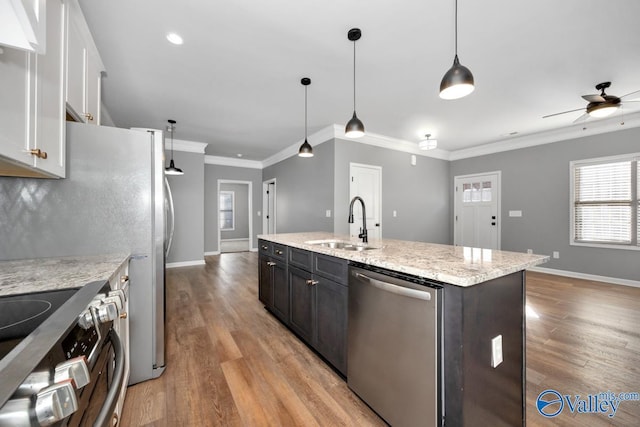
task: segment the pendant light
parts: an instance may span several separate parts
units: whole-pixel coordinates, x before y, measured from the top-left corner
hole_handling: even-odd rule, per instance
[[[305,91],[305,138],[304,142],[300,147],[298,154],[299,157],[314,157],[312,146],[308,143],[307,138],[307,88],[311,82],[310,78],[305,77],[301,79],[301,83],[304,87]]]
[[[176,121],[169,119],[168,121],[169,123],[168,130],[171,134],[171,156],[170,163],[169,167],[165,167],[165,175],[172,175],[176,176],[178,175],[182,175],[185,173],[180,169],[175,166],[173,156],[173,137],[175,126]]]
[[[354,107],[353,116],[346,125],[345,130],[345,136],[351,138],[358,138],[364,135],[365,131],[363,123],[358,118],[356,114],[356,51],[355,42],[361,38],[361,30],[357,28],[353,28],[348,31],[348,39],[353,42],[354,51],[353,56],[354,60],[353,71],[353,103]]]
[[[440,85],[440,98],[449,100],[462,98],[474,91],[474,79],[470,70],[466,67],[460,64],[457,52],[458,48],[458,44],[457,40],[458,36],[458,11],[457,0],[455,0],[455,55],[452,67],[445,73]]]

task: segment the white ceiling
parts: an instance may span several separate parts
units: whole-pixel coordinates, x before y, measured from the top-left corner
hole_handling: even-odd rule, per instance
[[[103,81],[103,101],[116,126],[164,128],[169,118],[177,120],[175,138],[208,143],[206,154],[234,157],[239,153],[246,159],[262,160],[304,139],[304,89],[299,80],[306,76],[313,80],[308,89],[308,111],[309,135],[334,123],[343,126],[352,116],[353,44],[346,38],[349,28],[360,27],[363,35],[357,43],[357,112],[368,132],[417,143],[422,135],[430,132],[439,142],[439,148],[454,151],[506,139],[512,131],[524,136],[570,126],[580,112],[545,119],[541,116],[584,106],[583,94],[597,93],[594,86],[601,81],[612,81],[608,94],[620,96],[640,89],[640,0],[482,0],[459,0],[459,61],[473,71],[477,90],[461,100],[447,101],[438,98],[439,84],[454,57],[454,0],[210,0],[79,0],[107,71]],[[185,38],[182,47],[169,44],[164,37],[173,30]],[[640,103],[631,103],[624,107],[625,115],[640,110]]]

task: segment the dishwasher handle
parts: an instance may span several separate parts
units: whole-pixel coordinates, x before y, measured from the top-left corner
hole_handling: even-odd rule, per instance
[[[381,290],[402,296],[429,301],[431,300],[431,293],[427,291],[423,291],[405,287],[374,279],[358,272],[353,272],[354,276],[367,282],[371,285]]]

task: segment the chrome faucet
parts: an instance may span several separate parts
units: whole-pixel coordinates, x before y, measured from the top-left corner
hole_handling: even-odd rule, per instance
[[[349,212],[348,223],[354,223],[353,206],[356,200],[360,201],[362,208],[363,219],[362,220],[362,226],[360,229],[360,233],[357,237],[361,238],[363,243],[368,243],[367,229],[366,224],[366,212],[365,203],[363,199],[359,196],[355,196],[350,203]]]

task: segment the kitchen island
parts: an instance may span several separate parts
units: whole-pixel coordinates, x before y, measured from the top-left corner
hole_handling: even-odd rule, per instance
[[[438,327],[439,345],[436,349],[438,369],[438,415],[436,425],[455,426],[490,425],[525,425],[525,270],[548,260],[547,256],[385,239],[364,244],[347,236],[330,233],[291,233],[259,236],[260,268],[259,298],[271,312],[344,376],[349,379],[347,337],[349,266],[369,266],[383,272],[400,273],[429,281],[429,285],[438,289]],[[492,340],[500,335],[502,362],[495,361]],[[381,316],[393,317],[394,313],[380,312]]]

